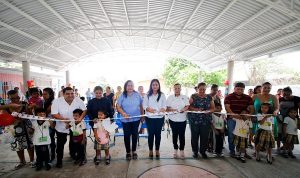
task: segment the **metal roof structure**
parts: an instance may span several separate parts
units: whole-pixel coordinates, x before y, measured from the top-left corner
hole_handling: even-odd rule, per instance
[[[0,0],[0,59],[4,61],[11,61],[20,62],[28,59],[32,64],[58,70],[62,70],[71,63],[82,61],[87,57],[96,54],[118,50],[137,49],[149,49],[169,51],[212,69],[227,63],[227,60],[248,60],[262,55],[269,54],[282,50],[300,46],[300,0]]]

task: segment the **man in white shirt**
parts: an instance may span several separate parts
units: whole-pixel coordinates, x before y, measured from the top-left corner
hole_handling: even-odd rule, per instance
[[[83,120],[86,114],[86,107],[82,100],[74,95],[74,91],[71,87],[67,87],[63,89],[63,97],[58,98],[53,101],[53,103],[51,107],[51,111],[52,117],[58,120],[68,120],[72,121],[74,120],[73,115],[73,111],[76,109],[81,109],[84,111],[79,120]],[[74,156],[72,152],[72,131],[71,134],[69,127],[65,127],[69,124],[69,122],[63,121],[57,121],[55,127],[57,135],[57,147],[56,151],[57,155],[57,163],[56,167],[59,168],[63,167],[62,166],[62,162],[64,149],[64,146],[67,140],[67,136],[70,133],[70,137],[70,141],[69,146],[71,156]]]

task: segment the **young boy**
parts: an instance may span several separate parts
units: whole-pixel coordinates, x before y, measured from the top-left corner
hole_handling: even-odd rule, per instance
[[[214,132],[215,138],[215,152],[216,156],[222,157],[225,155],[222,153],[224,138],[224,134],[225,126],[224,128],[225,118],[226,118],[225,115],[219,114],[212,114],[212,128]],[[215,112],[220,112],[222,111],[222,107],[220,103],[215,103]]]
[[[51,140],[49,130],[49,126],[53,127],[53,125],[52,121],[40,120],[32,120],[33,138],[33,142],[36,153],[37,158],[36,159],[36,170],[38,171],[42,169],[43,165],[44,162],[46,170],[50,170],[51,169],[51,165],[49,163],[50,161],[49,148],[48,148],[51,142]],[[45,110],[41,108],[37,108],[35,111],[36,115],[41,119],[46,118],[46,112]]]
[[[75,109],[73,112],[73,117],[75,121],[71,122],[70,124],[70,128],[72,132],[73,136],[72,138],[73,140],[74,152],[75,156],[75,160],[74,164],[78,164],[79,162],[79,166],[81,166],[85,164],[85,153],[86,135],[86,128],[84,120],[80,121],[76,121],[79,119],[83,112],[83,110],[79,109]]]

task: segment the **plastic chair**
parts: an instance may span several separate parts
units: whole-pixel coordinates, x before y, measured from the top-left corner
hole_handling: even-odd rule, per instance
[[[91,139],[92,142],[94,142],[94,141],[91,135],[92,135],[92,130],[94,129],[90,126],[89,122],[90,120],[88,115],[86,115],[84,119],[86,127],[86,130],[89,130],[89,132],[87,136],[87,137]]]
[[[117,116],[119,116],[119,114],[115,115],[118,117],[115,118],[115,122],[118,126],[117,130],[119,131],[117,132],[115,132],[114,137],[113,144],[115,144],[116,137],[124,136],[124,133],[119,132],[122,128],[123,130],[123,125],[120,119],[118,118],[121,118]]]

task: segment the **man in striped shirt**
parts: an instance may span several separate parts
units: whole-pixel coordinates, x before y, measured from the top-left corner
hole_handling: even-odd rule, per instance
[[[234,92],[230,94],[226,97],[224,101],[225,107],[226,112],[229,114],[238,114],[233,117],[238,118],[242,117],[239,114],[243,111],[249,111],[251,115],[252,114],[254,113],[253,101],[251,97],[245,94],[244,95],[245,85],[246,84],[240,82],[236,83],[234,88]],[[235,147],[233,143],[233,133],[235,126],[235,121],[231,118],[234,116],[228,116],[227,121],[228,135],[228,139],[230,154],[231,157],[235,157]]]

